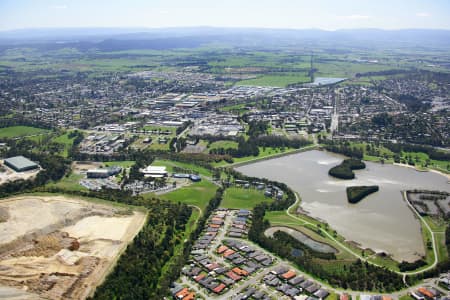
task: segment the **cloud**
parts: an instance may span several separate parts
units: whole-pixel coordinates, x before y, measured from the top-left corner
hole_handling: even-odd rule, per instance
[[[430,13],[426,12],[420,12],[416,13],[416,16],[419,17],[430,17],[431,15]]]
[[[356,14],[352,15],[342,16],[337,16],[338,19],[345,20],[366,20],[372,18],[371,16],[365,15],[361,15]]]

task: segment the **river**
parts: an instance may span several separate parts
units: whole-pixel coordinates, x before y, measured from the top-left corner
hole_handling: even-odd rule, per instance
[[[366,169],[355,171],[356,179],[352,180],[341,180],[329,176],[328,171],[331,167],[340,163],[344,158],[343,156],[323,151],[315,150],[253,163],[235,168],[247,176],[262,177],[285,183],[298,192],[302,199],[302,208],[309,212],[311,216],[325,221],[347,239],[358,243],[363,247],[379,252],[383,251],[392,255],[394,259],[412,261],[423,255],[425,251],[420,230],[420,224],[403,199],[401,191],[409,189],[425,189],[450,191],[450,186],[446,177],[432,172],[419,172],[414,169],[387,164],[366,162]],[[357,204],[351,204],[347,202],[345,191],[346,187],[353,185],[379,185],[380,190],[364,199]]]

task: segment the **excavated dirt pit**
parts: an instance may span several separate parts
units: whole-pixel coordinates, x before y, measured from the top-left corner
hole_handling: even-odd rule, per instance
[[[103,280],[127,245],[145,224],[145,213],[137,211],[127,213],[125,209],[61,196],[23,196],[0,200],[0,269],[0,299],[12,295],[33,299],[86,299]]]

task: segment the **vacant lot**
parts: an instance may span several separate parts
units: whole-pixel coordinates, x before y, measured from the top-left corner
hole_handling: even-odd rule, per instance
[[[84,299],[91,295],[114,265],[121,253],[142,227],[145,221],[145,213],[125,208],[60,196],[41,196],[27,195],[1,200],[0,209],[3,217],[0,226],[0,285],[23,289],[47,299]]]
[[[224,194],[223,199],[220,206],[225,208],[242,209],[252,209],[258,204],[265,202],[269,202],[273,200],[264,196],[263,192],[251,189],[236,188],[232,187],[234,188],[229,188],[225,190]]]

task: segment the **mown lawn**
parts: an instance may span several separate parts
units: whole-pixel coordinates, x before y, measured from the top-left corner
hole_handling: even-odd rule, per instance
[[[79,184],[80,180],[85,177],[85,176],[81,174],[72,173],[67,176],[64,176],[62,179],[55,183],[50,183],[46,185],[49,187],[56,187],[70,191],[72,191],[87,190],[87,189]]]
[[[123,168],[128,168],[134,165],[135,163],[135,161],[111,161],[109,162],[104,162],[104,164],[106,167],[115,166],[119,166]]]
[[[27,126],[12,126],[10,127],[0,128],[0,138],[10,138],[26,136],[44,134],[50,133],[50,130],[33,127]]]
[[[228,149],[228,148],[237,149],[238,147],[238,143],[234,141],[222,140],[224,141],[218,141],[211,143],[209,147],[208,146],[209,150],[221,148]]]
[[[258,204],[265,202],[271,202],[272,199],[265,197],[263,191],[260,191],[252,189],[248,189],[238,188],[233,187],[225,190],[222,202],[220,206],[225,208],[242,209],[252,209]]]
[[[165,160],[160,159],[156,159],[152,164],[152,165],[157,166],[166,166],[166,167],[169,172],[173,172],[174,167],[177,167],[196,172],[201,175],[207,176],[211,176],[211,171],[203,167],[192,164],[182,162]]]
[[[210,182],[203,179],[201,182],[194,183],[186,187],[181,188],[171,192],[164,194],[158,196],[159,198],[175,202],[185,203],[185,204],[198,206],[204,211],[209,201],[215,194],[217,186]]]

